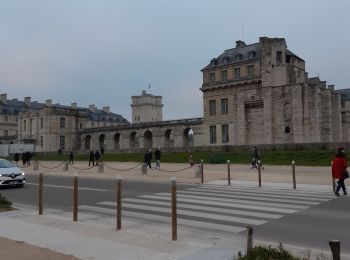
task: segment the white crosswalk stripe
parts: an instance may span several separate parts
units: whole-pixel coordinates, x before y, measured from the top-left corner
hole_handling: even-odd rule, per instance
[[[238,186],[227,186],[209,185],[207,184],[199,187],[182,190],[178,190],[177,195],[177,204],[178,224],[181,225],[202,228],[219,231],[240,232],[246,229],[246,225],[261,225],[265,223],[282,217],[288,214],[292,214],[327,201],[333,198],[330,192],[320,191],[296,190],[284,188],[266,188],[261,189],[256,187],[240,185]],[[122,204],[122,216],[125,218],[130,218],[135,220],[140,219],[147,221],[166,223],[170,224],[171,220],[171,198],[170,193],[158,193],[150,195],[142,195],[135,198],[124,198]],[[91,212],[116,215],[116,203],[112,201],[103,201],[98,203],[94,206],[86,205],[79,206],[79,209]]]

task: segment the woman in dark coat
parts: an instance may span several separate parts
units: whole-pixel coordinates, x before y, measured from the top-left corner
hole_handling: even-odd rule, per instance
[[[335,157],[332,162],[332,174],[333,178],[338,179],[337,186],[335,191],[335,195],[338,196],[339,196],[339,191],[341,187],[345,196],[347,194],[344,181],[345,179],[344,172],[348,171],[347,170],[347,163],[344,149],[343,148],[339,148]]]

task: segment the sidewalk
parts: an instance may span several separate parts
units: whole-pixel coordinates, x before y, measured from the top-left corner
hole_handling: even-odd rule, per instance
[[[72,222],[71,213],[46,208],[43,216],[37,216],[37,209],[24,205],[13,205],[21,210],[0,213],[0,242],[4,240],[8,250],[2,250],[1,255],[5,259],[55,259],[59,260],[74,259],[146,259],[173,259],[186,260],[199,259],[203,260],[216,259],[230,259],[240,251],[245,252],[246,240],[245,234],[223,232],[214,234],[207,230],[195,231],[189,227],[178,226],[178,241],[171,241],[171,227],[123,219],[123,227],[121,231],[114,230],[115,224],[115,218],[98,219],[93,215],[79,213],[79,222]],[[175,175],[178,183],[200,184],[201,179],[195,176],[195,167],[178,172],[165,172],[152,169],[145,175],[141,175],[141,169],[138,167],[133,170],[122,172],[122,178],[126,180],[169,181]],[[296,167],[297,189],[332,190],[331,180],[328,167]],[[262,173],[262,187],[272,187],[291,188],[292,177],[291,166],[266,166]],[[36,173],[43,171],[45,175],[71,175],[75,172],[84,177],[105,178],[114,178],[121,173],[105,167],[104,173],[97,173],[97,167],[87,170],[78,170],[70,168],[68,172],[62,172],[62,167],[54,169],[45,169],[41,166],[39,171],[33,171],[31,167],[25,168],[26,173]],[[252,170],[246,165],[231,165],[231,173],[232,185],[257,185],[257,170]],[[227,165],[213,164],[204,165],[204,182],[217,185],[227,185]],[[188,164],[173,164],[163,163],[162,169],[170,171],[186,168]],[[137,163],[107,163],[110,167],[121,169],[133,168]],[[300,255],[305,255],[306,248],[285,247]],[[77,162],[74,166],[80,168],[87,168],[86,162]],[[41,162],[48,167],[55,167],[59,162]],[[254,244],[263,243],[268,241],[254,241]],[[350,259],[346,255],[341,259]],[[313,250],[315,254],[321,253]]]

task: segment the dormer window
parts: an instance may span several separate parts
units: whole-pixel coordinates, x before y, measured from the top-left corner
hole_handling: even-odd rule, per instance
[[[239,61],[242,60],[242,54],[239,54],[235,55],[235,61]]]
[[[223,62],[226,63],[227,63],[231,60],[230,59],[228,56],[224,56],[223,58]]]
[[[213,66],[217,64],[217,59],[215,58],[213,58],[210,63],[212,66]]]
[[[248,58],[255,58],[256,56],[256,52],[254,51],[252,51],[248,53]]]

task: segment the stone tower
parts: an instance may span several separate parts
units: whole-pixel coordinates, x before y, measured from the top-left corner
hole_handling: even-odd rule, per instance
[[[132,105],[131,103],[132,111],[132,123],[138,123],[162,121],[162,106],[163,108],[162,100],[162,96],[157,96],[149,94],[146,93],[146,90],[142,90],[142,95],[138,96],[132,96]]]

